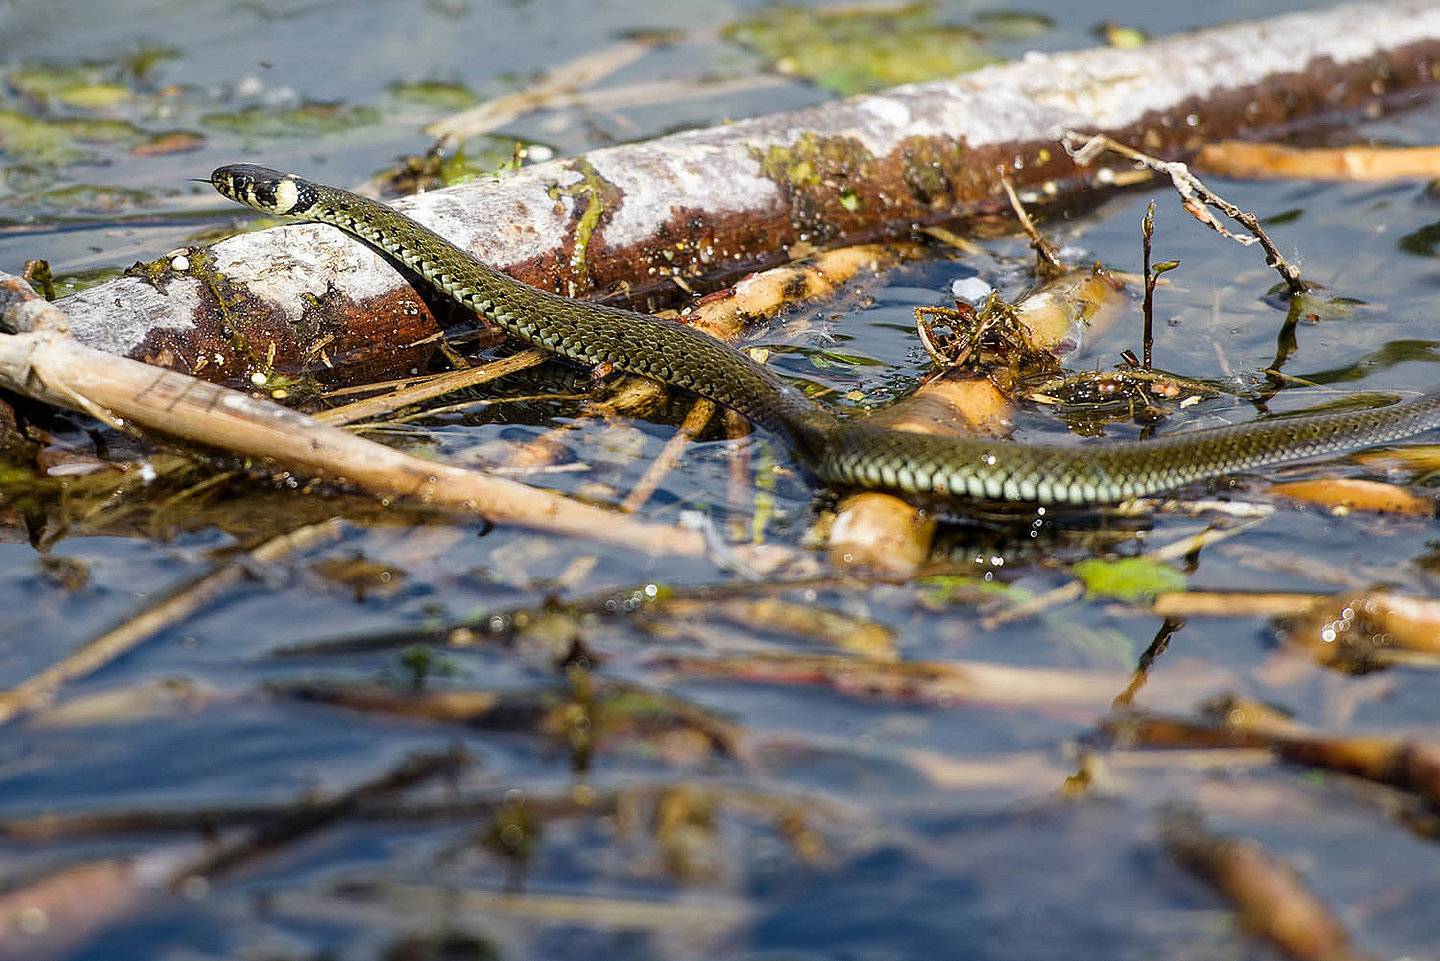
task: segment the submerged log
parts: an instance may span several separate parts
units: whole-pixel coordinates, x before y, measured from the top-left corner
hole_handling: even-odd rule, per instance
[[[1063,129],[1105,133],[1155,154],[1185,156],[1209,139],[1262,134],[1304,119],[1356,110],[1429,86],[1440,51],[1440,8],[1422,0],[1364,3],[1181,34],[1131,51],[1107,48],[1027,58],[955,78],[547,162],[498,178],[426,194],[397,205],[486,260],[533,284],[575,296],[603,295],[647,310],[679,295],[791,257],[797,250],[905,235],[917,226],[1001,210],[1000,171],[1038,196],[1066,199],[1108,178],[1103,170],[1076,168],[1056,140]],[[232,238],[208,248],[168,255],[133,275],[67,298],[63,305],[82,343],[215,380],[263,382],[267,375],[377,359],[409,366],[419,355],[403,350],[434,336],[438,323],[424,299],[385,261],[327,226],[297,225]]]

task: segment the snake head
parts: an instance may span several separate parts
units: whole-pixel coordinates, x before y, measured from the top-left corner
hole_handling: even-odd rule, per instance
[[[315,185],[296,176],[254,164],[231,164],[216,168],[211,174],[210,182],[218,192],[230,199],[260,211],[275,215],[293,215],[302,213],[317,201],[317,190]]]

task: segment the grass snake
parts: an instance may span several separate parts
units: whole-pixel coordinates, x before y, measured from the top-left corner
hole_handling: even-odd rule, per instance
[[[481,262],[407,216],[359,195],[256,165],[236,164],[216,168],[210,181],[222,195],[266,213],[331,224],[404,265],[442,293],[524,342],[588,366],[603,365],[691,391],[738,412],[753,424],[783,436],[799,460],[820,482],[839,487],[885,489],[913,495],[1085,506],[1151,495],[1222,475],[1379,444],[1440,426],[1440,391],[1378,409],[1313,414],[1184,432],[1145,442],[1100,442],[1076,445],[1028,444],[991,439],[943,437],[867,425],[863,420],[842,420],[743,352],[683,324],[619,308],[570,299],[527,285]]]

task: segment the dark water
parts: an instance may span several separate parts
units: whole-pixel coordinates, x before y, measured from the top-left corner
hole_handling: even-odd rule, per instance
[[[1393,797],[1245,755],[1102,755],[1088,793],[1062,792],[1162,618],[1105,599],[1066,600],[1002,627],[952,582],[864,583],[817,575],[782,592],[754,586],[707,559],[682,562],[469,522],[385,523],[368,511],[241,482],[198,495],[190,488],[80,500],[55,491],[0,502],[0,677],[11,686],[269,534],[335,513],[349,519],[323,540],[260,570],[109,665],[63,688],[60,708],[11,723],[0,746],[0,817],[211,812],[212,831],[150,823],[0,845],[0,874],[11,889],[66,865],[128,857],[139,871],[138,902],[118,909],[94,891],[47,956],[86,958],[1165,958],[1268,957],[1216,894],[1167,856],[1159,832],[1170,805],[1188,804],[1217,832],[1255,838],[1294,864],[1364,946],[1382,956],[1435,957],[1433,844],[1395,820]],[[184,180],[241,156],[353,183],[428,145],[418,129],[446,110],[395,94],[392,84],[438,81],[492,97],[541,67],[639,30],[717,27],[745,10],[722,4],[416,2],[389,4],[242,4],[219,11],[161,3],[0,6],[0,60],[9,68],[94,62],[102,81],[138,49],[173,48],[133,86],[143,96],[116,109],[145,133],[198,130],[205,141],[187,152],[153,155],[82,141],[82,156],[55,165],[8,145],[0,214],[0,269],[45,256],[61,274],[156,257],[235,212]],[[1322,403],[1341,390],[1401,392],[1433,387],[1440,326],[1434,307],[1439,206],[1426,186],[1217,182],[1231,200],[1259,214],[1309,277],[1364,306],[1301,328],[1285,371],[1320,388],[1282,393],[1271,411]],[[1046,226],[1074,259],[1139,270],[1138,222],[1151,198],[1159,208],[1156,258],[1182,261],[1157,303],[1159,365],[1246,392],[1274,357],[1284,311],[1263,299],[1274,281],[1257,252],[1217,239],[1159,190],[1121,195],[1088,214]],[[1172,639],[1135,703],[1178,715],[1227,692],[1264,700],[1325,731],[1431,735],[1440,687],[1425,665],[1351,678],[1284,651],[1265,617],[1192,617]],[[1190,590],[1333,591],[1376,585],[1431,596],[1436,523],[1280,506],[1266,521],[1202,551],[1186,571]],[[757,341],[801,349],[780,359],[786,372],[875,402],[907,392],[927,370],[911,335],[914,305],[943,303],[952,278],[978,273],[1017,294],[1024,244],[1002,239],[986,260],[911,264],[840,305],[758,334]],[[726,535],[747,537],[760,514],[766,541],[797,549],[821,501],[763,438],[752,442],[752,464],[777,464],[763,497],[727,495],[729,442],[714,437],[693,445],[641,515],[661,523],[703,506]],[[476,625],[473,644],[431,648],[427,687],[503,695],[522,706],[465,723],[342,708],[296,694],[300,683],[404,690],[416,662],[407,643],[285,655],[289,648],[460,623]],[[502,383],[487,397],[538,397],[430,417],[405,438],[453,459],[477,460],[576,418],[584,378],[550,369]],[[461,748],[472,760],[461,772],[359,801],[349,814],[175,894],[163,882],[254,828],[253,812],[341,794],[424,754]],[[1130,555],[1195,534],[1211,521],[1164,513],[1102,541],[1093,531],[1048,537],[1035,550],[952,530],[957,555],[1008,556],[988,579],[1022,597],[1066,586],[1071,562],[1099,553]],[[655,110],[526,117],[503,132],[565,152],[826,97],[799,85]],[[866,664],[834,646],[863,631],[886,640],[901,663],[1065,670],[1089,692],[1008,699],[868,687]],[[535,483],[616,502],[670,437],[684,406],[648,422],[586,426],[563,439],[585,471],[542,475]],[[1299,5],[1226,3],[1195,7],[1031,4],[1055,25],[1000,51],[1085,46],[1106,19],[1161,32]],[[744,51],[710,41],[638,61],[615,82],[754,68]],[[309,102],[335,104],[336,124],[300,138],[214,120],[258,104],[273,112]],[[1374,121],[1349,133],[1404,144],[1435,142],[1440,111],[1430,107]],[[812,676],[761,677],[757,665],[810,655],[853,658],[848,684]],[[697,593],[699,607],[629,612],[604,597],[652,585]],[[1138,341],[1135,312],[1075,364],[1108,367]],[[56,192],[82,183],[144,192],[79,211]],[[1252,418],[1248,404],[1218,399],[1177,416],[1172,425]],[[720,604],[769,599],[802,613],[805,626]],[[358,589],[326,567],[359,558],[385,570]],[[83,421],[49,424],[62,444],[91,451]],[[682,659],[738,659],[746,668],[719,678]],[[1028,414],[1020,437],[1058,431],[1053,417]],[[857,366],[814,362],[826,350],[881,362]],[[100,695],[153,690],[164,692],[107,708]],[[486,632],[518,612],[534,621],[526,630]],[[66,586],[58,559],[85,571],[84,584]],[[954,3],[941,12],[967,22],[973,8]]]

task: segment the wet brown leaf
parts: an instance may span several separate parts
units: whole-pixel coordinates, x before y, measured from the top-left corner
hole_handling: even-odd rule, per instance
[[[1402,487],[1380,482],[1349,478],[1289,481],[1271,485],[1269,491],[1274,494],[1322,507],[1337,515],[1354,511],[1387,513],[1418,517],[1434,517],[1435,505],[1432,499],[1414,494]]]

